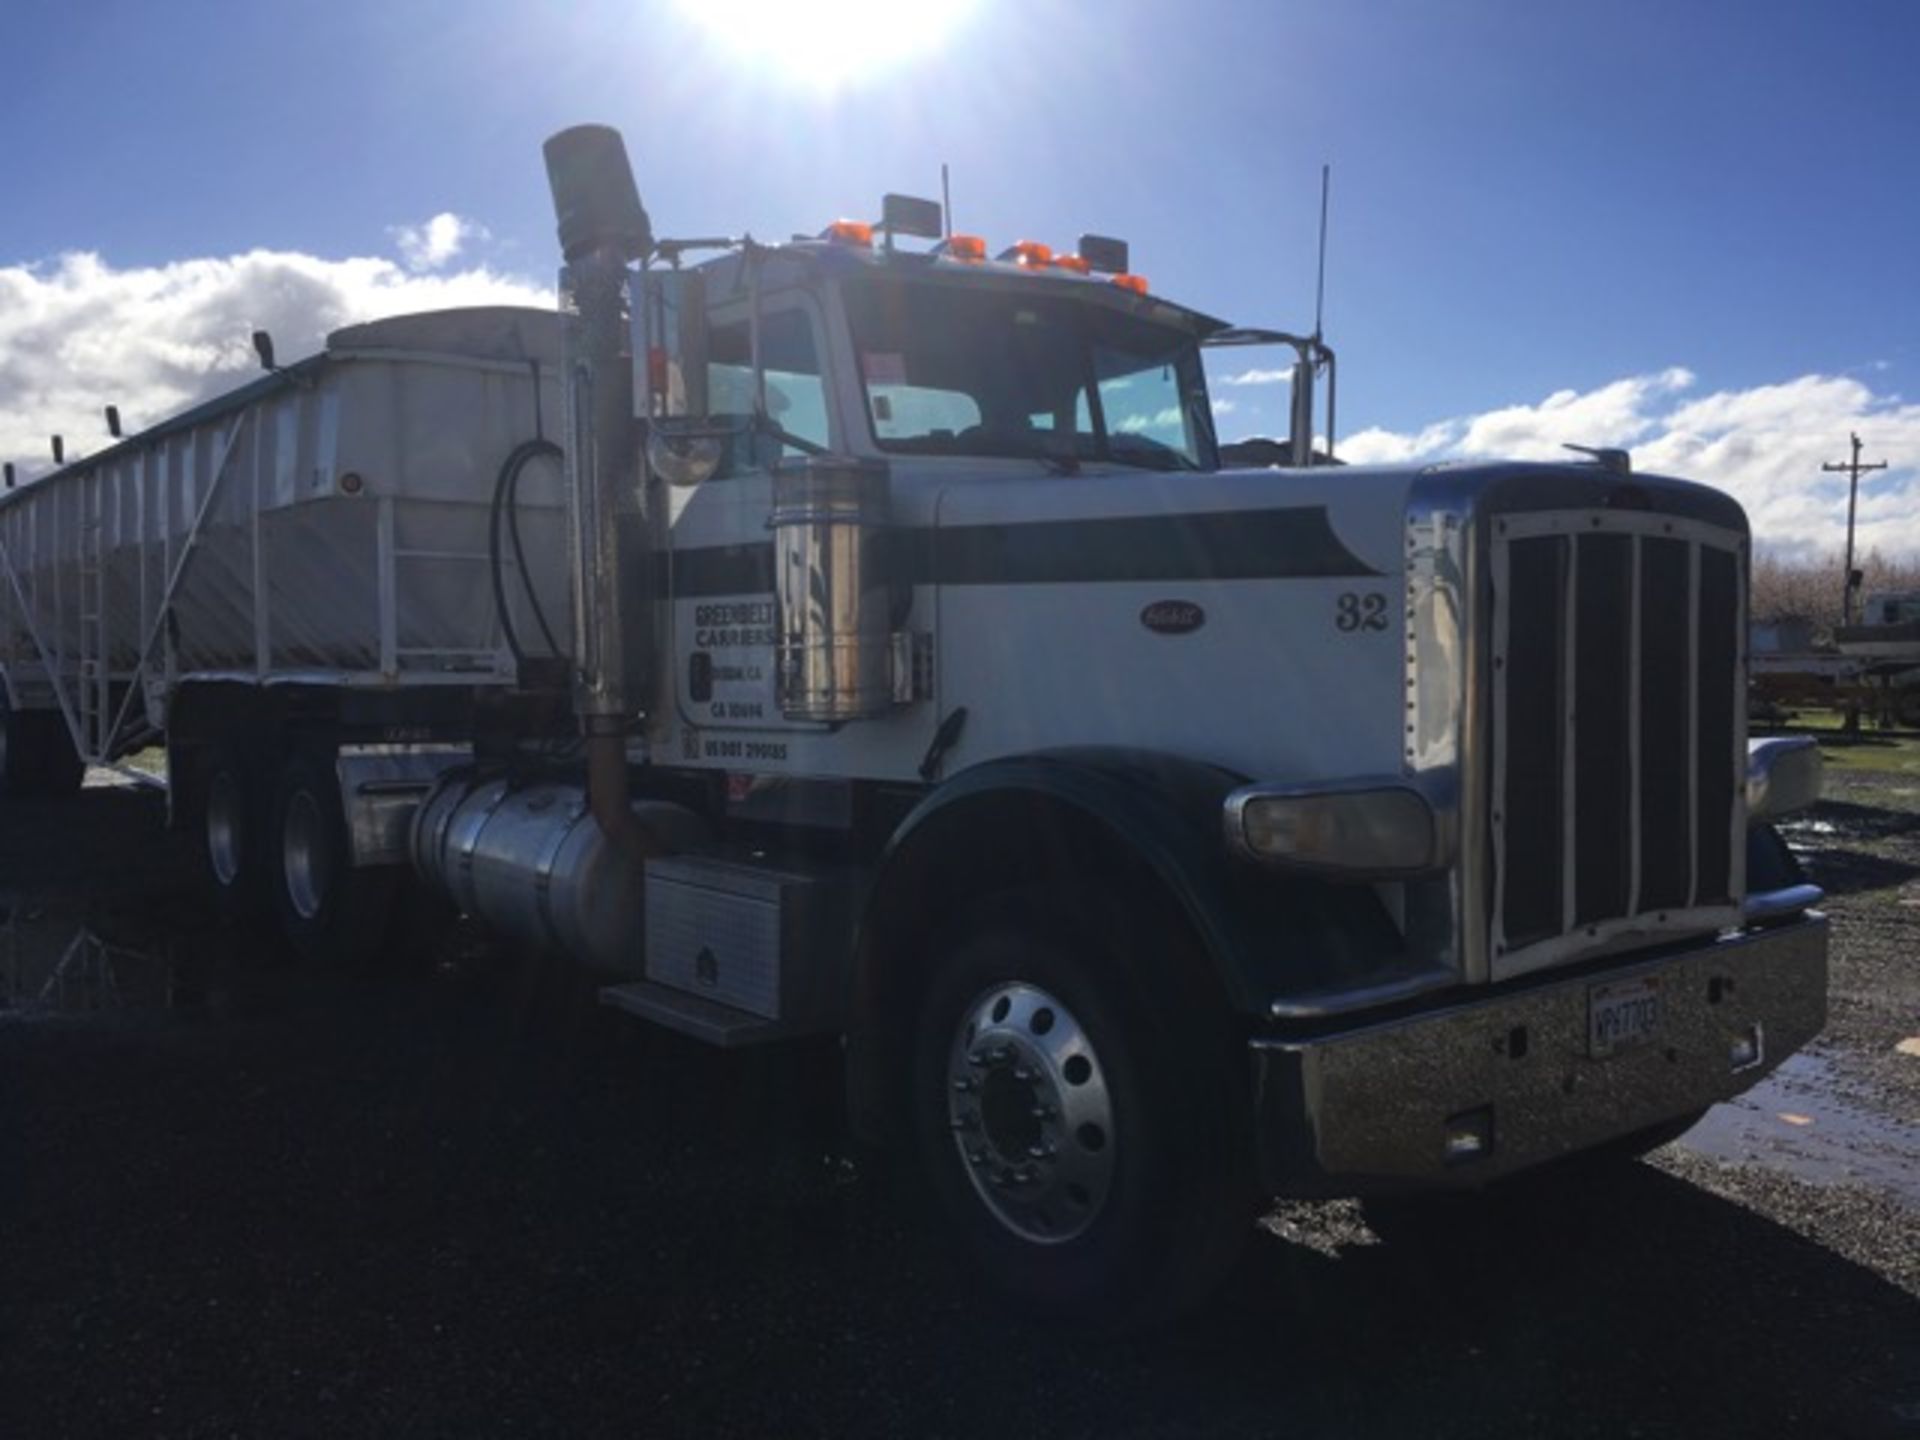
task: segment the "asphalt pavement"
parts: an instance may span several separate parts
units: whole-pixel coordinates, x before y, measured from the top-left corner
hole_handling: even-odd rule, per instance
[[[1269,1215],[1235,1287],[1208,1311],[1164,1333],[1126,1338],[1024,1316],[977,1288],[902,1196],[912,1188],[842,1143],[830,1047],[721,1055],[594,1007],[587,987],[452,932],[407,972],[369,981],[309,972],[203,909],[190,845],[162,832],[157,796],[94,788],[64,809],[11,806],[0,820],[5,1011],[0,1011],[0,1436],[647,1436],[1030,1436],[1920,1436],[1920,1170],[1901,1127],[1920,1119],[1920,1059],[1899,1046],[1920,1031],[1920,797],[1868,779],[1794,836],[1835,893],[1834,1021],[1810,1065],[1709,1136],[1596,1179],[1565,1177],[1435,1208],[1289,1205]]]

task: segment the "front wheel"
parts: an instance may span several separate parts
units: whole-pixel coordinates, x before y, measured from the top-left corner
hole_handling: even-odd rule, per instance
[[[1191,996],[1168,995],[1161,976],[1141,974],[1142,960],[1080,926],[1027,922],[978,928],[943,957],[927,987],[917,1029],[914,1088],[916,1144],[933,1193],[980,1274],[1029,1304],[1127,1325],[1164,1318],[1204,1299],[1224,1278],[1251,1232],[1252,1206],[1231,1063],[1232,1041],[1202,1022]]]

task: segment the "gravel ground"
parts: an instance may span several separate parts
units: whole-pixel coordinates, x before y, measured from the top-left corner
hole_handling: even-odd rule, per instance
[[[1815,1183],[1769,1141],[1738,1164],[1680,1145],[1596,1181],[1554,1180],[1420,1213],[1333,1203],[1276,1210],[1233,1293],[1174,1332],[1124,1341],[1024,1319],[977,1292],[901,1205],[891,1178],[847,1159],[835,1122],[833,1054],[818,1049],[726,1057],[622,1021],[566,980],[494,964],[456,935],[428,972],[366,984],[303,973],[212,922],[191,898],[192,866],[149,795],[99,789],[60,815],[12,807],[0,825],[13,1017],[0,1016],[0,1436],[773,1435],[1920,1436],[1920,1178],[1893,1166],[1893,1183]],[[1893,1126],[1920,1118],[1920,1059],[1896,1048],[1920,1030],[1920,787],[1852,776],[1795,837],[1836,899],[1833,1020],[1812,1061],[1850,1105]],[[61,953],[68,1004],[101,1003],[90,1013],[50,1014],[27,1003]],[[83,919],[105,944],[158,957],[106,966],[97,947],[65,948]]]

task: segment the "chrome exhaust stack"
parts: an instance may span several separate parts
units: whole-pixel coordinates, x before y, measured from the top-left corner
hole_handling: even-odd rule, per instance
[[[589,806],[600,828],[624,846],[643,843],[627,802],[626,737],[630,721],[646,707],[646,695],[630,695],[627,677],[652,674],[652,558],[649,546],[633,546],[623,565],[619,521],[624,507],[645,527],[644,494],[637,483],[633,375],[627,315],[628,266],[655,248],[650,222],[639,198],[622,138],[611,126],[581,125],[556,133],[543,147],[565,263],[559,287],[565,334],[567,430],[566,466],[570,503],[570,547],[578,657],[574,690],[587,756]]]

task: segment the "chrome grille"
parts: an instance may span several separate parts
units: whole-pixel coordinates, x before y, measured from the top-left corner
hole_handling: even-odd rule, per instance
[[[1744,536],[1715,527],[1641,512],[1563,511],[1497,517],[1491,555],[1493,685],[1489,924],[1492,976],[1497,979],[1569,960],[1629,934],[1709,929],[1734,922],[1744,884]]]

